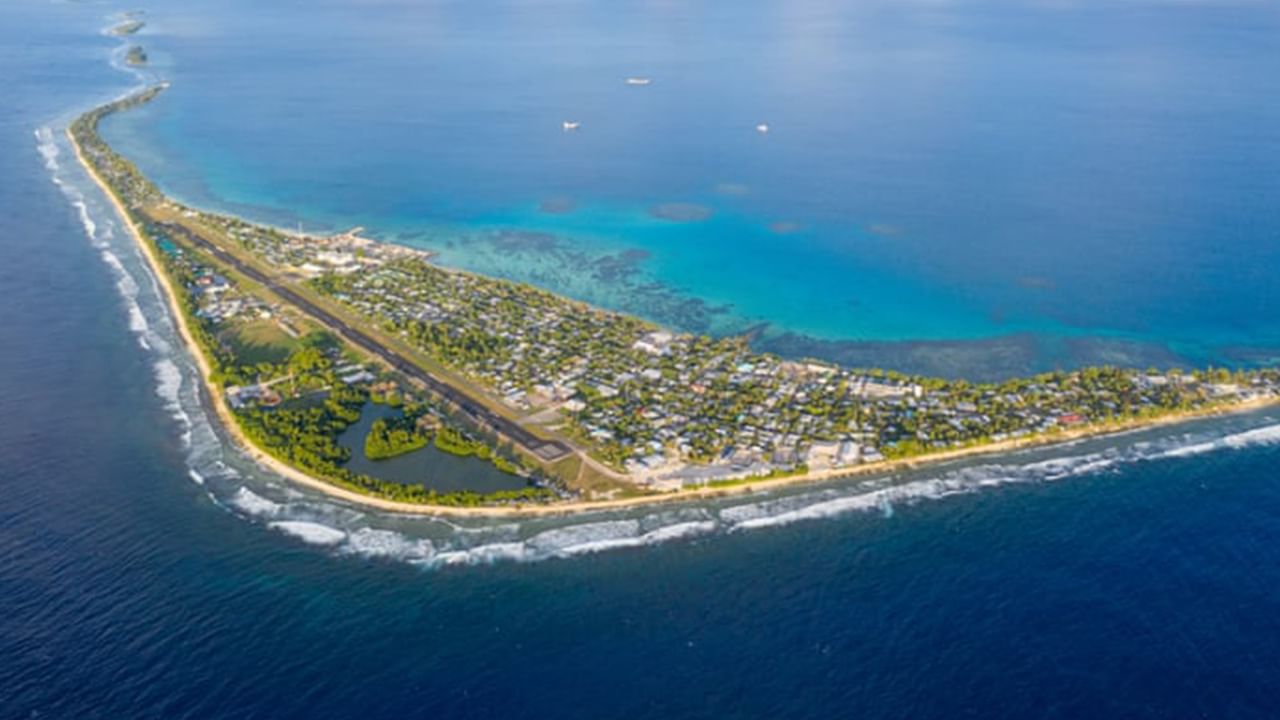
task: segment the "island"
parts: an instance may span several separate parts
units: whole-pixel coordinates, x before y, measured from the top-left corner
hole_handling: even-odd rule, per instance
[[[424,251],[368,239],[358,229],[329,236],[292,232],[184,205],[167,196],[98,134],[102,118],[155,99],[168,85],[159,85],[85,113],[67,129],[78,158],[110,197],[156,273],[221,419],[250,454],[288,478],[349,500],[404,512],[498,514],[569,512],[749,491],[1032,446],[1280,402],[1280,370],[1084,368],[989,383],[911,376],[884,369],[858,369],[758,352],[743,338],[680,334],[629,315],[607,311],[527,285],[438,266]],[[373,423],[363,448],[373,461],[433,448],[481,461],[528,482],[524,489],[494,493],[442,492],[353,472],[346,465],[351,453],[336,442],[370,402],[394,403],[399,416]]]
[[[133,35],[139,32],[145,25],[144,21],[135,17],[131,17],[116,25],[109,30],[110,34],[119,37],[123,37]]]
[[[137,67],[146,65],[148,61],[148,57],[144,49],[140,46],[135,45],[129,48],[125,56],[125,63],[130,66]]]
[[[389,420],[380,418],[374,422],[365,439],[365,455],[372,460],[387,459],[408,453],[426,446],[432,439],[431,435],[419,431],[416,420],[412,418]],[[441,435],[436,434],[436,446],[441,446]]]

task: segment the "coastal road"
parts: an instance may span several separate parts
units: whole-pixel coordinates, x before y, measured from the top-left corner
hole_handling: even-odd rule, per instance
[[[573,448],[563,441],[541,439],[519,424],[498,414],[473,400],[463,391],[431,374],[370,336],[316,305],[290,288],[181,225],[155,222],[156,227],[208,253],[245,276],[258,283],[318,322],[334,331],[349,342],[380,358],[390,366],[454,405],[475,423],[516,443],[543,461],[555,462],[573,453]]]

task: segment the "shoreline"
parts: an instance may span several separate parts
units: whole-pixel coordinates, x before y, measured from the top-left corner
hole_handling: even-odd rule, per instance
[[[821,483],[868,475],[885,474],[977,457],[1002,455],[1022,450],[1053,447],[1083,440],[1184,423],[1196,419],[1243,413],[1280,404],[1280,398],[1265,398],[1169,414],[1156,418],[1127,420],[1099,427],[1086,427],[1048,435],[1020,438],[943,451],[910,458],[893,459],[847,467],[827,469],[778,478],[744,480],[725,486],[716,486],[608,500],[580,500],[542,505],[521,505],[486,507],[458,507],[409,503],[381,499],[342,488],[293,467],[256,447],[244,434],[221,393],[211,381],[211,370],[178,305],[178,294],[150,244],[144,238],[118,197],[83,155],[81,148],[68,126],[64,131],[81,166],[107,197],[156,278],[165,297],[165,304],[188,354],[195,360],[205,394],[210,397],[216,417],[233,441],[253,462],[285,479],[343,501],[380,510],[404,514],[482,518],[503,518],[566,515],[619,510],[648,505],[694,501],[766,492],[787,487]]]

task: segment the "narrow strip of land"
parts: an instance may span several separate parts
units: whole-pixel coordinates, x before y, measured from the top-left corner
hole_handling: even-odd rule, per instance
[[[290,479],[344,499],[390,510],[432,514],[501,515],[577,512],[748,492],[1000,453],[1261,407],[1280,401],[1278,369],[1163,371],[1103,367],[1051,373],[990,384],[906,376],[882,370],[862,371],[756,353],[741,339],[675,334],[631,317],[590,307],[525,285],[435,267],[421,252],[366,240],[352,233],[329,237],[298,235],[187,207],[168,198],[96,134],[103,116],[153,99],[163,85],[86,113],[68,131],[79,160],[112,201],[158,277],[220,415],[236,438],[261,462]],[[413,399],[417,411],[395,430],[406,445],[421,447],[432,432],[438,448],[489,459],[500,469],[535,480],[531,487],[481,496],[467,491],[448,495],[352,472],[333,438],[360,416],[361,402],[394,394],[400,379],[441,400],[466,422],[451,427],[453,417]],[[244,326],[235,318],[245,304],[268,318],[279,307],[338,338],[345,349],[304,347],[283,361],[260,361],[227,345],[223,336]],[[500,456],[489,434],[509,441],[523,452]],[[389,370],[370,374],[359,364],[371,356]],[[278,389],[288,388],[286,408]]]
[[[155,223],[158,227],[205,251],[233,269],[269,289],[271,292],[365,351],[381,359],[391,367],[419,383],[426,389],[447,400],[476,423],[497,433],[518,444],[545,462],[555,462],[573,453],[572,448],[562,441],[541,439],[517,423],[496,413],[474,401],[463,391],[437,378],[419,366],[348,323],[330,313],[270,276],[181,225],[170,223]]]

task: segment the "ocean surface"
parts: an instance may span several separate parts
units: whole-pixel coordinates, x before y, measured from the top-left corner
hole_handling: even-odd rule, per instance
[[[121,45],[100,30],[130,5],[22,0],[0,4],[0,391],[0,718],[690,717],[1043,718],[1275,718],[1280,711],[1280,411],[1273,410],[908,473],[684,506],[520,522],[459,522],[379,514],[333,502],[263,474],[227,445],[203,408],[192,363],[179,346],[138,253],[71,157],[60,130],[76,113],[147,80],[120,67]],[[1045,67],[987,57],[987,81],[962,87],[909,69],[924,50],[960,53],[932,71],[955,72],[966,40],[1015,57],[1026,32],[1044,33],[1103,64],[1079,92],[1121,81],[1105,65],[1119,38],[1139,39],[1129,77],[1186,100],[1212,85],[1222,104],[1194,111],[1221,134],[1189,132],[1181,149],[1161,144],[1178,115],[1118,94],[1110,105],[1134,127],[1081,117],[1131,140],[1096,156],[1062,147],[1070,138],[1003,151],[1032,163],[1041,152],[1124,167],[1098,170],[1098,186],[1141,172],[1172,207],[1205,218],[1232,204],[1198,252],[1185,236],[1120,284],[1136,295],[1185,292],[1202,302],[1140,317],[1172,325],[1236,310],[1222,333],[1265,340],[1274,206],[1264,206],[1275,144],[1248,145],[1229,161],[1257,164],[1247,193],[1219,165],[1235,144],[1266,132],[1266,99],[1235,92],[1268,84],[1265,5],[1128,4],[1013,7],[909,4],[912,23],[885,7],[794,5],[799,19],[749,17],[739,39],[706,28],[733,21],[726,6],[499,5],[485,18],[462,4],[408,6],[392,2],[238,7],[236,3],[152,7],[145,41],[162,74],[175,79],[173,99],[112,129],[182,196],[293,222],[365,223],[388,236],[401,218],[452,216],[438,228],[525,227],[499,200],[526,186],[530,205],[543,202],[535,171],[497,166],[488,186],[459,181],[467,145],[453,159],[423,151],[416,188],[436,209],[363,207],[376,186],[404,188],[404,135],[430,132],[373,123],[350,152],[302,153],[293,180],[271,143],[308,143],[359,114],[391,118],[368,94],[337,103],[298,100],[348,72],[362,52],[391,64],[362,70],[369,95],[409,88],[433,98],[421,55],[390,61],[429,39],[458,98],[467,73],[521,73],[528,103],[541,104],[541,89],[597,65],[610,94],[627,74],[652,74],[647,92],[735,61],[748,79],[757,63],[778,72],[776,94],[800,93],[787,108],[690,95],[720,113],[724,128],[747,118],[741,143],[784,139],[796,122],[910,130],[875,117],[875,98],[816,117],[800,112],[805,99],[825,96],[811,64],[782,83],[784,60],[846,52],[897,55],[893,67],[833,64],[830,74],[883,72],[915,96],[967,94],[966,112],[1025,119],[1062,99],[1046,91],[1035,106],[988,108],[991,94],[1024,92],[1010,83]],[[661,184],[653,200],[697,203],[696,181],[649,180],[558,150],[570,178],[547,180],[580,208],[557,222],[584,224],[592,212],[644,226],[638,191],[587,197],[590,172]],[[502,118],[546,120],[551,143],[584,141],[611,116],[640,117],[609,100],[539,118],[509,95],[470,99]],[[708,120],[677,106],[656,115],[685,146],[667,156],[639,149],[628,163],[678,167],[695,160]],[[259,146],[238,145],[274,112],[290,97],[294,119]],[[1201,296],[1191,257],[1242,277]],[[501,31],[514,52],[543,64],[515,70],[481,35]],[[619,33],[538,34],[536,24],[573,21]],[[236,115],[229,73],[236,66],[254,122]],[[938,155],[939,168],[978,181],[1002,180]],[[468,135],[473,111],[443,105],[459,136]],[[351,210],[342,210],[332,169],[344,162]],[[1080,253],[1045,238],[1067,273]],[[720,206],[702,228],[748,221]],[[958,151],[964,137],[935,135],[933,151]],[[620,48],[649,55],[650,64],[608,60]],[[920,34],[915,52],[896,47],[890,32]],[[794,250],[755,261],[784,273]],[[900,277],[948,293],[915,266]],[[1145,142],[1162,148],[1128,165],[1118,147],[1142,154]],[[1144,164],[1171,153],[1182,175]],[[559,129],[561,114],[584,122],[572,139]],[[855,32],[861,44],[821,35],[835,26]],[[725,182],[763,183],[741,166]],[[1130,195],[1134,218],[1159,214]],[[712,159],[745,163],[734,144]],[[474,257],[457,234],[454,259]],[[1114,188],[1096,202],[1124,206]],[[219,128],[194,145],[183,134]],[[1113,227],[1100,207],[1088,222]],[[212,100],[194,86],[207,73]],[[1060,57],[1057,72],[1084,72]],[[961,201],[941,192],[933,208]],[[514,143],[490,127],[489,142]],[[315,28],[342,31],[320,42]]]
[[[993,377],[1089,363],[1249,365],[1280,358],[1280,133],[1280,16],[1267,1],[1150,0],[1053,2],[912,0],[685,2],[547,0],[506,4],[443,0],[282,0],[193,0],[155,8],[143,37],[158,73],[175,84],[161,101],[109,123],[105,131],[171,193],[198,205],[315,230],[365,226],[371,235],[436,250],[444,263],[530,282],[685,330],[756,334],[758,346],[779,352],[956,376]]]

